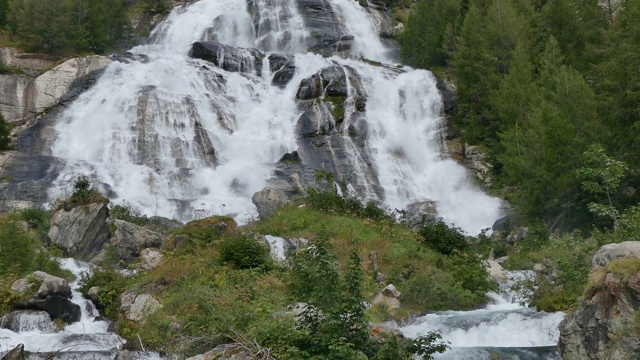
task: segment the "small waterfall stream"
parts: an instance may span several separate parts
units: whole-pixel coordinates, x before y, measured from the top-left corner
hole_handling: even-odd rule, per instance
[[[69,284],[72,290],[72,302],[80,306],[81,312],[81,317],[80,321],[67,325],[63,329],[58,330],[47,314],[42,312],[32,312],[15,320],[22,322],[17,327],[21,331],[15,332],[0,327],[0,353],[10,350],[19,344],[24,344],[25,351],[37,353],[51,353],[60,352],[69,358],[75,358],[79,359],[88,358],[112,359],[118,349],[121,349],[125,342],[122,338],[109,330],[109,322],[103,320],[91,301],[84,298],[78,291],[78,282],[82,275],[91,271],[91,265],[68,258],[60,260],[61,267],[72,272],[77,280]]]
[[[507,272],[507,281],[501,285],[501,291],[487,293],[490,302],[485,308],[471,311],[448,311],[424,315],[415,319],[409,324],[398,329],[407,337],[418,337],[433,331],[440,332],[443,340],[449,342],[451,349],[444,354],[438,355],[436,359],[478,360],[487,359],[552,360],[560,358],[556,348],[559,337],[558,325],[564,317],[563,312],[549,313],[539,312],[528,307],[520,294],[513,289],[514,283],[525,277],[532,277],[528,272]]]

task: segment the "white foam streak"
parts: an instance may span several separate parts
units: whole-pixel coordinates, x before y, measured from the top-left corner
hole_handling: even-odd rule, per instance
[[[389,51],[379,38],[379,30],[373,22],[371,17],[360,5],[357,1],[347,0],[329,0],[329,2],[339,15],[343,17],[343,25],[347,34],[354,36],[354,41],[352,53],[358,57],[362,56],[367,59],[379,61],[389,61],[388,57]]]

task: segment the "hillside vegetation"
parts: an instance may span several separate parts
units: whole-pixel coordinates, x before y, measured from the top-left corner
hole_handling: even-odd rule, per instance
[[[640,64],[640,1],[604,2],[615,5],[599,6],[597,0],[497,0],[479,2],[464,0],[422,0],[413,6],[401,39],[403,59],[410,65],[430,69],[454,82],[458,92],[458,105],[455,111],[454,126],[464,130],[464,142],[481,145],[488,154],[492,167],[495,191],[511,201],[529,221],[543,221],[549,230],[591,229],[594,224],[598,229],[613,228],[623,210],[638,203],[640,179],[640,73],[636,70]]]

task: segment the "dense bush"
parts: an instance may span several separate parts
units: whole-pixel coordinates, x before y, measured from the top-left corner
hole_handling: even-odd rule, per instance
[[[1,112],[0,114],[0,150],[7,150],[11,149],[11,141],[10,134],[12,127],[12,125],[6,122]],[[3,68],[4,64],[0,60],[0,74],[4,73],[3,72]],[[5,67],[4,70],[8,71]]]
[[[467,252],[470,248],[470,243],[468,237],[463,234],[461,229],[454,227],[450,227],[440,219],[436,221],[430,221],[423,224],[419,227],[418,233],[423,238],[422,242],[430,248],[444,255],[453,255],[456,251],[461,252]]]
[[[143,226],[149,224],[149,218],[143,215],[126,202],[122,205],[115,205],[110,208],[109,214],[111,219],[117,219]]]
[[[0,276],[12,275],[22,275],[34,270],[35,265],[34,262],[36,255],[36,244],[34,240],[25,230],[18,217],[14,216],[0,220]]]
[[[96,270],[89,276],[82,278],[80,282],[80,292],[86,295],[91,287],[98,286],[100,288],[97,305],[95,304],[105,315],[112,318],[116,315],[120,305],[120,295],[124,292],[127,282],[127,278],[116,271],[112,269],[107,270]]]
[[[235,268],[242,269],[252,269],[257,268],[267,270],[271,267],[271,263],[269,255],[269,251],[265,244],[260,243],[254,239],[247,236],[236,236],[223,239],[219,244],[220,259],[224,262],[231,262]]]
[[[353,196],[342,196],[332,191],[326,191],[310,188],[306,200],[309,205],[316,209],[335,214],[346,215],[377,220],[389,217],[385,210],[379,207],[378,203],[372,202],[363,203],[361,199]]]

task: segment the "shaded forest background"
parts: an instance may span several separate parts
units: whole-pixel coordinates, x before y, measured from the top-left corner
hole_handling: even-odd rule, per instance
[[[512,202],[528,220],[542,220],[548,229],[615,228],[622,214],[632,212],[639,199],[637,191],[640,177],[640,0],[628,0],[619,2],[590,0],[501,0],[479,1],[457,0],[422,0],[412,5],[401,40],[403,61],[415,67],[429,69],[453,82],[457,88],[458,104],[453,125],[463,131],[463,141],[481,145],[493,166],[493,189]]]

